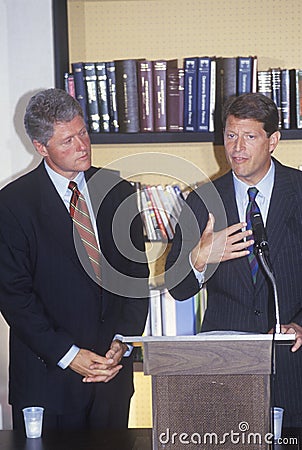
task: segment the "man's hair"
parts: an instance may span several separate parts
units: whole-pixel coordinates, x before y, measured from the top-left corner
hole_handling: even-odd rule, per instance
[[[249,93],[247,94],[243,94],[237,97],[230,97],[225,104],[222,118],[223,128],[225,130],[226,121],[229,116],[233,116],[240,119],[253,119],[263,124],[263,129],[266,131],[268,138],[279,129],[279,117],[278,110],[273,100],[260,93]]]
[[[61,89],[53,88],[39,92],[31,98],[27,106],[24,118],[24,123],[26,131],[32,142],[34,139],[43,145],[46,145],[52,137],[54,132],[54,124],[61,122],[68,122],[72,120],[77,116],[83,117],[83,112],[79,102],[65,91]]]

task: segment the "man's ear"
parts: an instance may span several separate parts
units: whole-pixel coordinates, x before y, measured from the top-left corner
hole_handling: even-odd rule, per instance
[[[33,144],[39,154],[44,157],[47,156],[48,156],[48,152],[46,146],[36,140],[33,140]]]
[[[269,139],[270,141],[270,153],[274,153],[273,152],[277,146],[280,140],[281,135],[280,132],[281,131],[276,131],[271,135]]]

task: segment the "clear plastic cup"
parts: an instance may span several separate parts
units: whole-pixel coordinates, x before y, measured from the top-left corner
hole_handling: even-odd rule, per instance
[[[22,409],[23,413],[26,433],[27,438],[36,438],[41,437],[42,432],[42,428],[43,416],[44,408],[40,407],[38,407],[32,406],[34,407],[29,407]]]
[[[274,407],[273,409],[274,429],[274,439],[277,440],[281,438],[282,432],[282,426],[284,409],[280,407]]]

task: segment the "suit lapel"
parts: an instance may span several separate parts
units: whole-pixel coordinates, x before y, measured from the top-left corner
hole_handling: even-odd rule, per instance
[[[291,217],[295,208],[297,207],[295,199],[295,194],[290,177],[288,176],[287,169],[275,160],[275,165],[276,169],[275,174],[275,181],[271,199],[266,227],[270,251],[271,263],[275,260],[282,245],[282,239],[285,234],[284,232],[288,221]]]

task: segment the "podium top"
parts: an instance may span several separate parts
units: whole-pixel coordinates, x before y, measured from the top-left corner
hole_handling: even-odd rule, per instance
[[[284,334],[261,334],[245,333],[230,331],[215,331],[202,333],[190,336],[130,336],[123,338],[124,342],[132,343],[141,342],[144,347],[144,373],[151,376],[182,375],[236,375],[240,374],[259,375],[270,375],[272,370],[272,360],[274,353],[274,345],[291,345],[294,339],[294,335]]]
[[[134,343],[165,342],[177,341],[184,342],[228,341],[263,341],[267,342],[274,341],[291,344],[295,339],[295,334],[258,334],[241,332],[231,331],[212,331],[208,332],[203,332],[196,335],[176,336],[126,336],[121,340],[126,343]]]

